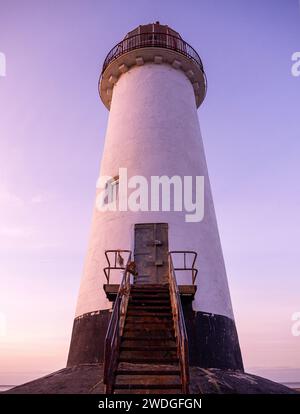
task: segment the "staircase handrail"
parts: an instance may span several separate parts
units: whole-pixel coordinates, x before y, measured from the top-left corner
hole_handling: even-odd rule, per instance
[[[113,308],[105,340],[104,359],[104,383],[106,387],[106,393],[111,394],[113,390],[113,387],[116,370],[118,363],[118,354],[119,356],[121,337],[123,332],[130,292],[130,274],[127,268],[128,265],[131,260],[131,251],[127,251],[129,255],[127,263],[124,269],[122,280],[120,284],[118,292]]]
[[[182,385],[182,390],[184,394],[189,394],[189,361],[188,340],[185,323],[181,302],[178,286],[176,281],[176,277],[173,264],[171,253],[169,252],[168,256],[169,262],[169,281],[170,295],[172,311],[175,333],[177,345],[177,352],[179,360],[180,368],[181,381]]]

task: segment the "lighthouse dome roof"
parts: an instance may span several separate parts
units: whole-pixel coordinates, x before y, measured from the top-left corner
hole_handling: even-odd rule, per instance
[[[100,97],[105,105],[109,110],[112,98],[113,90],[119,78],[133,67],[151,63],[159,64],[163,63],[171,66],[175,69],[184,72],[190,81],[194,89],[196,104],[198,108],[206,95],[206,77],[201,59],[195,49],[182,39],[178,32],[165,25],[156,22],[139,26],[127,33],[125,37],[117,44],[112,48],[105,58],[99,82],[99,89]]]
[[[160,34],[165,34],[173,36],[178,38],[181,39],[181,37],[178,32],[172,29],[167,25],[163,25],[158,21],[154,22],[156,23],[144,24],[146,25],[140,25],[136,28],[129,32],[127,34],[124,39],[126,39],[135,35],[155,33]]]

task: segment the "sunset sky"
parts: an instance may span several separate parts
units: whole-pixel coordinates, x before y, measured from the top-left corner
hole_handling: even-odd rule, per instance
[[[102,63],[108,51],[130,31],[138,25],[157,21],[172,27],[197,50],[203,61],[208,80],[207,97],[198,112],[205,147],[217,216],[239,337],[246,370],[279,381],[300,381],[300,337],[292,336],[292,314],[300,310],[300,77],[292,77],[291,70],[293,53],[300,50],[300,9],[298,0],[197,0],[176,1],[142,0],[122,1],[80,0],[44,1],[0,0],[0,51],[6,55],[6,77],[0,77],[0,384],[18,384],[64,367],[66,362],[76,302],[87,244],[95,191],[108,116],[108,112],[99,99],[97,85]]]

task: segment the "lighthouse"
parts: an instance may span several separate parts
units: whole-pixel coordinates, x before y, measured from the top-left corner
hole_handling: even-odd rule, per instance
[[[201,59],[195,50],[176,31],[158,22],[137,27],[126,35],[107,55],[100,75],[99,92],[102,102],[109,112],[105,143],[97,185],[89,243],[80,287],[67,364],[64,368],[6,391],[10,394],[196,394],[219,393],[252,394],[293,394],[294,390],[244,371],[242,358],[232,308],[197,112],[206,96],[206,77]],[[117,408],[117,400],[98,396],[99,408]]]
[[[183,378],[188,369],[186,365],[213,368],[244,370],[231,302],[197,111],[206,96],[206,77],[200,55],[174,30],[157,22],[138,27],[127,34],[108,54],[104,62],[99,82],[99,95],[109,114],[88,247],[76,310],[67,366],[89,363],[105,362],[107,378],[117,369],[118,361],[154,363],[157,351],[157,363],[177,357]],[[126,326],[132,326],[126,339]],[[165,345],[170,332],[170,341]],[[127,344],[122,348],[124,339]]]

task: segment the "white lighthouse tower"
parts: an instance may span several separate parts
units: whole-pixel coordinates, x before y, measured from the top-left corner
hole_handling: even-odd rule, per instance
[[[106,56],[99,82],[99,91],[102,102],[110,112],[107,129],[96,198],[88,250],[78,300],[67,366],[103,361],[105,341],[113,307],[127,260],[131,251],[130,266],[138,273],[130,279],[133,288],[148,286],[159,291],[169,286],[170,259],[176,279],[188,338],[189,363],[196,366],[238,369],[242,370],[243,366],[230,297],[202,140],[197,111],[204,99],[206,91],[206,79],[201,60],[196,51],[172,29],[158,23],[140,26],[127,34]],[[192,200],[188,200],[189,191],[185,188],[192,182]],[[153,186],[160,189],[159,194],[153,195]],[[170,204],[163,201],[169,191]],[[202,207],[196,203],[197,198]]]

